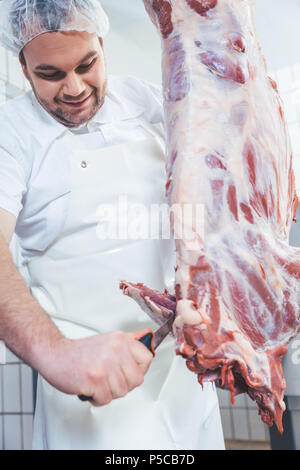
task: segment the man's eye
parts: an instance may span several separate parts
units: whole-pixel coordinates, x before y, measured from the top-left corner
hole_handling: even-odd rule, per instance
[[[77,68],[77,72],[84,72],[88,70],[92,67],[96,60],[96,57],[93,61],[86,65],[81,65],[81,66]]]
[[[58,81],[64,78],[67,75],[63,72],[58,71],[52,74],[38,73],[39,77],[43,79],[48,80]],[[91,69],[95,62],[96,62],[97,58],[96,57],[93,61],[86,65],[82,65],[77,68],[77,73],[84,73]]]
[[[60,72],[56,72],[56,73],[50,75],[41,73],[38,75],[42,78],[48,80],[58,80],[63,78],[64,74]]]

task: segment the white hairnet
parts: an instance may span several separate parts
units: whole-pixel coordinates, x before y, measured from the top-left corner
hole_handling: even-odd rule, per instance
[[[109,20],[98,0],[0,0],[0,41],[2,45],[16,54],[19,54],[26,44],[41,34],[52,31],[67,31],[71,30],[80,31],[85,31],[89,33],[96,33],[99,37],[103,37],[109,32]]]

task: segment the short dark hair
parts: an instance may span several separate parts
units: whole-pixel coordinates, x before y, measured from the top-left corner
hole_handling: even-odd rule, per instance
[[[20,60],[22,64],[22,65],[26,66],[26,61],[23,50],[22,49],[19,55]]]

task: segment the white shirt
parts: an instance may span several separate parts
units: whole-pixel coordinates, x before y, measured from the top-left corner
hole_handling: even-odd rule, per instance
[[[0,207],[11,213],[17,218],[16,233],[19,238],[22,256],[25,262],[46,248],[60,233],[67,215],[69,197],[71,192],[71,184],[67,157],[59,139],[69,130],[44,110],[35,98],[34,93],[31,91],[0,106]],[[143,117],[157,128],[163,136],[163,117],[162,94],[160,88],[132,77],[109,76],[108,91],[104,104],[95,117],[86,125],[71,131],[82,136],[82,141],[86,148],[94,149],[140,139],[144,137],[146,132],[140,125],[138,118]]]

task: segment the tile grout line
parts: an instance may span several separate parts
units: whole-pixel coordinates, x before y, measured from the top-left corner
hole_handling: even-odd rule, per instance
[[[233,416],[233,406],[230,406],[229,409],[230,423],[232,438],[234,440],[236,439],[235,434],[235,430]]]
[[[4,400],[4,367],[6,366],[2,366],[1,369],[1,402],[3,412],[2,421],[2,434],[3,432],[2,439],[2,447],[4,451],[5,449],[5,425]]]
[[[250,407],[246,397],[245,401],[246,403],[246,408],[247,424],[248,436],[248,440],[252,441],[251,440],[252,436],[251,432],[250,419]]]
[[[1,395],[1,408],[4,412],[4,376],[3,372],[4,366],[1,366],[0,371],[0,377]],[[2,428],[2,449],[5,450],[5,432],[4,419],[4,415],[3,413],[2,420],[2,424],[1,422]]]
[[[19,415],[20,423],[21,441],[21,449],[24,450],[24,436],[23,427],[24,429],[23,422],[23,418],[22,414],[23,410],[23,403],[22,384],[22,366],[20,362],[18,367],[19,369],[19,382],[20,400],[20,411]]]

